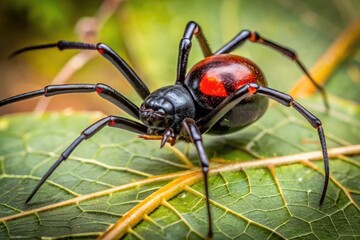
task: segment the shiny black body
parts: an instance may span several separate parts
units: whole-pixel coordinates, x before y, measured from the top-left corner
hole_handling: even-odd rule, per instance
[[[220,54],[206,58],[193,66],[185,78],[184,85],[188,89],[194,100],[197,114],[196,118],[197,120],[207,115],[223,102],[227,98],[239,89],[247,84],[253,83],[267,88],[267,82],[264,75],[258,66],[247,58],[229,54]],[[226,112],[210,129],[206,129],[206,133],[213,134],[222,135],[238,131],[256,121],[264,114],[268,106],[268,98],[260,95],[251,94],[245,98],[240,102],[226,111]],[[215,92],[214,88],[221,88]]]
[[[57,160],[41,179],[26,201],[28,203],[41,186],[59,165],[68,158],[71,153],[82,141],[90,138],[105,126],[122,129],[140,134],[141,138],[161,140],[161,147],[167,142],[175,144],[177,140],[185,140],[193,143],[198,153],[204,178],[208,223],[208,238],[213,236],[208,183],[209,161],[202,140],[202,133],[225,134],[236,131],[252,123],[261,117],[267,108],[269,98],[274,100],[288,107],[292,107],[302,115],[318,132],[324,160],[325,170],[325,179],[320,200],[320,204],[324,201],[329,179],[329,166],[325,138],[320,120],[294,100],[291,96],[267,87],[267,83],[260,69],[250,60],[229,53],[247,41],[258,43],[271,47],[293,60],[308,77],[321,93],[324,98],[325,105],[328,106],[324,90],[312,79],[294,52],[262,37],[258,33],[245,30],[238,33],[235,37],[214,53],[210,49],[199,25],[194,22],[189,22],[185,29],[183,37],[180,42],[178,60],[176,81],[174,85],[161,88],[151,93],[146,86],[127,63],[109,47],[103,43],[96,44],[62,41],[57,43],[25,47],[13,53],[11,57],[27,51],[32,50],[56,47],[61,50],[71,49],[96,50],[113,64],[124,76],[143,100],[143,104],[139,107],[111,87],[104,84],[75,84],[51,85],[39,90],[18,95],[0,101],[0,107],[12,103],[39,96],[50,96],[61,94],[95,92],[103,98],[117,106],[136,120],[132,120],[118,116],[108,116],[101,119],[84,130],[73,142],[69,147],[64,150]],[[197,64],[187,73],[187,66],[193,35],[197,38],[205,58]]]
[[[187,118],[195,119],[196,110],[194,102],[188,90],[181,85],[172,85],[165,87],[161,88],[149,94],[144,101],[140,107],[140,120],[148,127],[148,134],[153,135],[157,135],[162,133],[165,129],[169,128],[173,129],[175,134],[180,134],[181,125],[182,121]]]

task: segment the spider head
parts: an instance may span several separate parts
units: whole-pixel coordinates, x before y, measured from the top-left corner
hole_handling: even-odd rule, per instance
[[[155,129],[162,130],[166,128],[171,126],[173,122],[174,109],[172,103],[160,96],[152,96],[148,96],[140,107],[140,119],[144,124],[150,128]]]
[[[188,118],[194,118],[195,114],[195,107],[192,98],[187,90],[183,86],[177,85],[173,86],[165,87],[159,89],[151,93],[144,101],[140,107],[140,113],[139,111],[140,120],[148,127],[153,130],[164,130],[168,128],[172,128],[175,132],[179,132],[181,127],[181,123],[183,119]]]

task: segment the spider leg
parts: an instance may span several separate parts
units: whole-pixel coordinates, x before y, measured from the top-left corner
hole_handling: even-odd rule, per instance
[[[81,133],[79,137],[75,139],[68,148],[64,150],[58,159],[45,174],[33,190],[27,199],[25,203],[26,205],[30,201],[39,189],[48,178],[61,163],[67,159],[72,152],[82,141],[90,138],[105,126],[107,126],[124,129],[132,132],[142,134],[146,134],[147,130],[146,126],[134,121],[127,119],[119,117],[113,116],[108,116],[98,121],[87,128]]]
[[[325,175],[322,193],[319,201],[320,205],[322,204],[326,195],[327,190],[329,181],[329,162],[328,157],[325,137],[321,121],[315,116],[310,112],[298,103],[290,96],[286,94],[273,89],[261,86],[255,83],[250,83],[252,84],[247,84],[240,88],[235,92],[227,98],[219,105],[211,111],[208,115],[201,119],[197,121],[197,126],[202,126],[200,130],[203,133],[210,129],[213,125],[217,122],[231,109],[245,98],[250,96],[252,94],[257,94],[274,100],[288,107],[293,107],[297,111],[317,130],[322,150],[324,165],[324,169]]]
[[[284,47],[274,42],[269,40],[262,37],[256,32],[252,32],[248,30],[242,30],[231,40],[227,43],[214,54],[216,55],[221,54],[228,53],[232,51],[243,44],[245,41],[249,40],[252,42],[259,43],[267,46],[283,54],[295,62],[302,71],[308,78],[321,94],[323,99],[324,104],[326,109],[329,109],[329,105],[327,95],[323,87],[316,82],[312,77],[304,65],[299,59],[296,53],[292,50],[286,47]]]
[[[78,42],[60,41],[56,43],[45,44],[41,45],[30,46],[22,48],[12,53],[9,57],[11,58],[24,52],[41,49],[54,48],[56,47],[60,50],[72,49],[87,50],[96,50],[103,56],[107,59],[121,72],[139,95],[144,99],[150,94],[149,90],[146,86],[133,70],[115,51],[105,44],[101,43],[95,44],[84,43]]]
[[[213,54],[200,27],[196,22],[192,21],[190,21],[186,26],[183,37],[182,38],[179,45],[178,63],[177,68],[177,78],[176,83],[183,83],[186,74],[186,70],[188,62],[188,58],[189,56],[192,43],[192,38],[195,34],[202,50],[204,57],[207,57],[213,55]]]
[[[201,165],[204,178],[206,202],[208,219],[208,239],[211,239],[213,234],[212,227],[212,220],[210,208],[209,197],[208,177],[209,165],[209,161],[206,153],[204,147],[202,138],[201,133],[196,124],[194,120],[188,118],[183,120],[182,125],[183,128],[189,136],[191,140],[191,141],[195,146],[197,150]]]
[[[97,92],[100,96],[119,107],[134,118],[139,119],[139,108],[129,100],[125,97],[112,88],[104,84],[75,84],[53,85],[49,85],[42,89],[14,96],[0,101],[0,107],[9,104],[31,98],[41,96],[45,96],[47,97],[61,94],[76,93],[80,93]]]

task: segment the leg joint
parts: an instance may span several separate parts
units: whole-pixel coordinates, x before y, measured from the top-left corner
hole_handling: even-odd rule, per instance
[[[247,89],[247,91],[251,94],[255,94],[258,90],[260,87],[259,85],[255,83],[250,83],[252,84],[248,84]]]
[[[261,40],[260,35],[256,32],[250,32],[249,40],[252,42],[259,42],[257,41]]]
[[[322,125],[321,121],[306,109],[301,105],[295,101],[292,102],[292,107],[297,110],[300,114],[304,116],[313,127],[316,128],[320,127]]]
[[[191,47],[192,43],[190,39],[186,38],[182,38],[180,42],[180,46],[179,47],[181,51],[189,51]]]
[[[105,44],[101,43],[97,43],[99,44],[96,44],[96,48],[98,52],[102,55],[109,49],[106,48],[108,48]]]
[[[191,39],[193,34],[197,34],[201,32],[201,30],[199,26],[196,22],[192,21],[189,21],[187,25],[184,33],[183,38],[190,39]]]

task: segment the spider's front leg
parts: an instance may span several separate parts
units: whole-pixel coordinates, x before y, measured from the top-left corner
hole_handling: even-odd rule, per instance
[[[191,141],[195,146],[197,150],[200,161],[203,174],[204,178],[205,192],[207,210],[208,220],[208,238],[211,239],[213,234],[212,225],[212,220],[210,207],[209,194],[208,178],[209,166],[209,162],[208,157],[205,151],[202,138],[201,133],[194,120],[192,119],[186,118],[188,119],[183,120],[182,125],[183,128],[186,133],[190,138]]]
[[[51,85],[47,86],[42,89],[37,90],[25,93],[10,97],[6,99],[0,100],[0,107],[17,102],[40,96],[50,97],[56,95],[68,94],[73,93],[87,93],[96,92],[100,96],[118,107],[136,119],[139,119],[139,108],[133,103],[128,99],[109,86],[104,84],[99,83],[97,84],[73,84]]]
[[[39,189],[48,178],[62,162],[66,160],[73,151],[82,141],[90,138],[103,128],[103,127],[108,126],[122,129],[136,133],[143,134],[147,133],[147,127],[144,125],[134,121],[120,117],[114,116],[108,116],[98,121],[87,128],[83,131],[77,139],[66,149],[62,153],[58,159],[45,174],[33,190],[27,199],[25,203],[27,204],[33,197]]]
[[[187,65],[192,43],[192,37],[195,35],[199,43],[203,53],[204,57],[207,57],[213,55],[213,54],[200,27],[196,22],[192,21],[190,21],[186,26],[184,33],[179,45],[178,61],[177,68],[177,78],[176,83],[179,84],[183,83],[185,78]]]
[[[83,50],[96,50],[103,56],[111,62],[124,76],[127,80],[132,86],[139,95],[144,99],[150,94],[149,90],[147,87],[134,71],[115,51],[105,44],[101,43],[96,44],[92,44],[79,42],[59,41],[60,42],[47,44],[30,46],[22,48],[12,53],[8,58],[12,58],[18,55],[28,51],[43,49],[53,48],[57,48],[60,50],[74,49]]]

